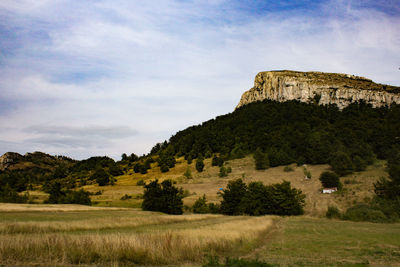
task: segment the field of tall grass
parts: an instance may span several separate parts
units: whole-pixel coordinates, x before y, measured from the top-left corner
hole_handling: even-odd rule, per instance
[[[67,266],[72,264],[105,265],[125,266],[137,264],[142,265],[201,265],[206,255],[228,255],[235,251],[245,251],[254,247],[259,237],[269,230],[277,218],[272,216],[258,217],[230,217],[219,215],[191,215],[175,216],[134,210],[108,210],[66,211],[62,212],[46,211],[39,212],[28,211],[24,212],[1,212],[0,227],[0,265],[12,266],[41,265]]]

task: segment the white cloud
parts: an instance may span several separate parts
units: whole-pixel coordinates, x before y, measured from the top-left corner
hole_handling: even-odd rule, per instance
[[[400,85],[399,65],[400,59],[400,18],[373,9],[359,8],[346,1],[331,1],[313,13],[277,12],[254,16],[231,7],[230,1],[166,1],[99,1],[94,4],[80,1],[18,1],[15,6],[12,1],[1,1],[0,15],[10,19],[2,26],[16,30],[8,38],[17,45],[0,59],[0,77],[1,103],[12,103],[13,112],[0,112],[0,124],[9,127],[0,131],[3,152],[12,147],[29,151],[40,149],[49,152],[82,158],[100,153],[117,156],[124,152],[146,153],[156,143],[184,128],[233,110],[243,92],[252,86],[256,72],[274,69],[312,70],[349,73],[368,77],[378,82]],[[86,150],[80,138],[88,125],[99,125],[108,129],[117,125],[135,129],[138,133],[109,141],[103,140],[101,145],[88,140]],[[59,134],[25,132],[38,126],[48,129],[54,126],[58,129],[77,129],[60,139]],[[61,145],[63,140],[71,142],[71,147]],[[4,14],[9,11],[14,14],[13,18]]]

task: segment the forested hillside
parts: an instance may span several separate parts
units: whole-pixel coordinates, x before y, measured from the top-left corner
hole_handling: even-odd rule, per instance
[[[376,157],[384,159],[388,157],[393,147],[400,145],[400,105],[394,105],[390,107],[374,108],[364,103],[354,103],[341,111],[334,105],[323,106],[310,103],[303,103],[295,101],[280,102],[270,101],[263,101],[246,105],[229,114],[224,115],[195,126],[190,127],[172,136],[169,141],[162,144],[158,144],[152,149],[151,154],[163,154],[183,155],[187,158],[196,158],[201,154],[206,157],[210,157],[214,153],[219,153],[226,158],[239,158],[260,149],[267,153],[272,167],[296,162],[300,164],[306,163],[315,164],[329,163],[333,166],[337,163],[346,163],[348,168],[364,169],[367,164],[371,164]]]

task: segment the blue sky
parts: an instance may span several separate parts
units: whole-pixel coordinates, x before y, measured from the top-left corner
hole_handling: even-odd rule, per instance
[[[154,144],[167,139],[177,131],[225,113],[232,112],[244,91],[252,87],[254,76],[261,71],[283,69],[348,73],[367,77],[381,83],[400,85],[400,0],[374,1],[367,0],[355,1],[271,1],[236,1],[214,0],[191,1],[175,0],[141,1],[1,0],[0,8],[0,154],[9,151],[24,153],[38,150],[53,154],[61,154],[80,159],[95,155],[107,155],[117,158],[123,153],[147,153]]]

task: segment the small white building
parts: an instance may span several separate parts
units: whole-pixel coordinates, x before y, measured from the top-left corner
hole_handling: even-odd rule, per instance
[[[337,187],[333,187],[335,188],[323,188],[322,193],[325,194],[330,194],[337,191]]]

